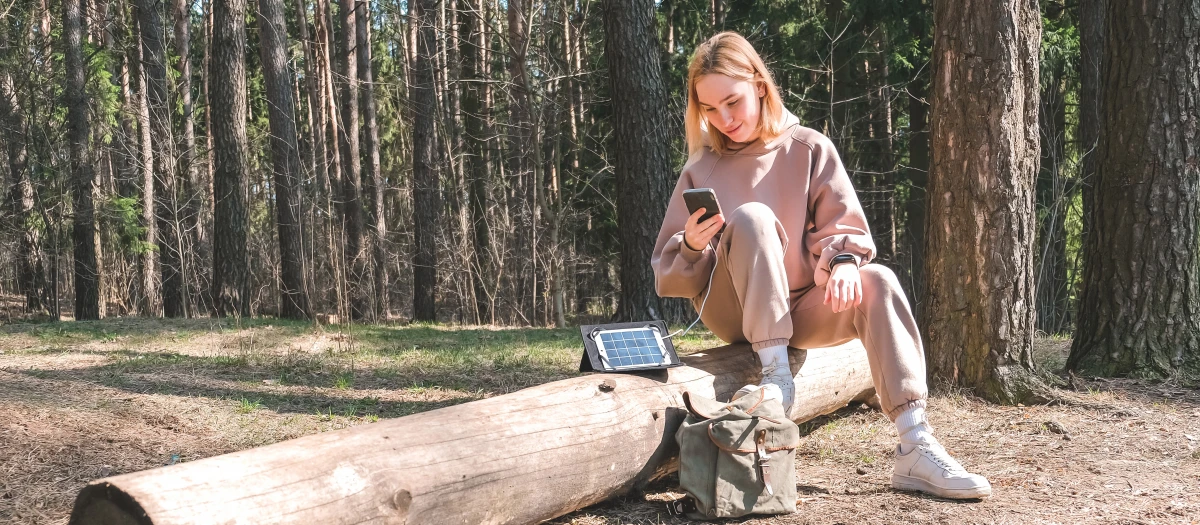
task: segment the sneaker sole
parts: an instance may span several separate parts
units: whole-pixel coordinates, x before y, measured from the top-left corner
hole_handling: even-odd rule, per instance
[[[939,487],[919,478],[894,474],[892,480],[892,488],[899,490],[921,492],[949,499],[981,499],[990,496],[992,491],[990,487],[981,487],[966,489],[955,489]]]

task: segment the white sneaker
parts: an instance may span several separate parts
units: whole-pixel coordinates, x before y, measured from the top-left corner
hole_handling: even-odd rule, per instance
[[[759,385],[747,385],[738,390],[732,397],[735,400],[750,393],[755,392],[762,388],[767,388],[765,397],[779,399],[785,409],[786,414],[790,415],[795,395],[795,384],[789,366],[780,366],[773,364],[765,366],[762,370],[763,377]]]
[[[907,454],[902,454],[900,445],[896,449],[896,463],[892,481],[892,487],[899,490],[923,492],[944,498],[957,499],[972,499],[988,497],[991,493],[991,486],[985,477],[969,472],[950,456],[940,444],[918,444]]]

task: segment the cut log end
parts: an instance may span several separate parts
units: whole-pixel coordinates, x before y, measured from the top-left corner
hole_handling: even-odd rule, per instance
[[[85,487],[78,495],[68,525],[153,525],[151,520],[137,502],[131,496],[115,486],[105,481],[96,481]]]

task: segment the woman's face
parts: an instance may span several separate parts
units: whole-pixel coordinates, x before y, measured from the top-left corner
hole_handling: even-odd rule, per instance
[[[698,78],[695,87],[700,104],[700,108],[708,123],[735,143],[745,143],[757,139],[759,134],[758,127],[761,107],[760,100],[765,94],[765,88],[760,84],[746,80],[740,80],[721,74],[708,74]]]

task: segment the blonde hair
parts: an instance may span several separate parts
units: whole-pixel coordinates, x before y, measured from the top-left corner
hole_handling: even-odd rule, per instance
[[[721,32],[697,47],[689,66],[687,82],[688,96],[685,120],[685,126],[689,155],[701,150],[705,145],[704,134],[707,130],[709,148],[720,154],[728,153],[731,143],[730,139],[706,121],[696,90],[696,81],[704,75],[721,74],[737,80],[750,81],[765,86],[765,95],[760,98],[760,117],[757,129],[762,140],[769,141],[782,135],[785,115],[781,97],[770,73],[759,55],[745,38],[734,32]]]

